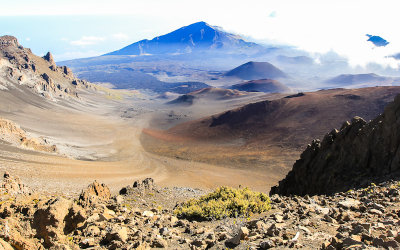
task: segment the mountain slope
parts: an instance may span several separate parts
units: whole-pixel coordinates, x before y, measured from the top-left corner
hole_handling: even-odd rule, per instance
[[[400,78],[396,77],[387,77],[378,75],[373,73],[368,73],[370,74],[342,74],[327,80],[326,83],[335,84],[340,86],[349,85],[366,84],[370,84],[371,86],[376,85],[383,85],[381,84],[391,85],[394,83],[400,84]]]
[[[301,155],[300,159],[296,161],[293,168],[283,180],[279,182],[279,185],[272,188],[271,194],[277,193],[282,195],[329,194],[346,191],[352,188],[369,185],[372,182],[390,179],[400,176],[400,116],[399,112],[400,108],[400,96],[397,96],[394,101],[386,107],[384,113],[368,123],[361,118],[356,117],[350,122],[345,122],[339,130],[334,129],[330,133],[326,134],[322,141],[314,140]]]
[[[162,93],[167,91],[177,93],[184,94],[203,88],[210,86],[206,84],[201,82],[177,82],[173,83],[165,82],[159,80],[154,76],[137,71],[130,68],[124,68],[116,68],[112,70],[95,70],[87,71],[79,73],[79,77],[87,80],[93,82],[100,82],[111,83],[115,88],[120,89],[144,89],[153,91],[158,93]]]
[[[181,96],[167,103],[168,104],[176,104],[187,105],[189,106],[193,104],[196,99],[202,99],[212,101],[229,100],[229,99],[242,97],[246,95],[246,94],[247,93],[236,90],[225,89],[219,88],[202,88],[204,89],[197,90]]]
[[[290,92],[290,89],[286,86],[280,82],[275,80],[269,79],[262,79],[258,80],[253,80],[238,84],[233,85],[229,88],[232,89],[241,91],[254,92],[277,93],[286,93]]]
[[[225,50],[252,48],[262,48],[262,46],[249,42],[244,41],[242,38],[236,35],[225,32],[204,22],[198,22],[193,24],[186,26],[165,35],[153,38],[152,40],[147,40],[147,39],[136,42],[121,49],[107,54],[105,55],[138,55],[151,54],[156,55],[162,54],[185,53],[212,49]]]
[[[326,132],[341,125],[344,120],[348,120],[357,115],[370,119],[374,118],[384,110],[385,105],[393,100],[396,95],[400,93],[400,87],[372,87],[374,88],[351,89],[335,89],[292,95],[285,98],[263,101],[249,104],[242,107],[197,120],[181,123],[167,130],[157,130],[145,129],[142,142],[147,150],[161,155],[230,166],[231,167],[244,167],[267,170],[271,177],[276,176],[275,183],[286,175],[299,155],[304,149],[305,144],[315,138],[322,137]]]
[[[256,62],[250,61],[235,68],[225,73],[225,76],[237,77],[241,79],[248,80],[266,79],[267,77],[268,79],[285,78],[286,74],[279,69],[273,65],[267,62]]]

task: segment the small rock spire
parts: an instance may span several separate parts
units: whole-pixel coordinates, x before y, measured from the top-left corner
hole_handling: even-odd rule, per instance
[[[56,65],[56,64],[52,55],[51,52],[48,52],[43,58],[47,61],[52,65]]]

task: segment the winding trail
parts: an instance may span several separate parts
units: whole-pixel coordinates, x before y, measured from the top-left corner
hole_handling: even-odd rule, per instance
[[[33,188],[42,192],[76,195],[90,183],[96,180],[106,183],[110,187],[112,192],[116,193],[124,186],[132,184],[134,180],[149,177],[153,177],[159,186],[175,186],[194,187],[208,189],[223,185],[236,186],[248,186],[261,191],[268,191],[267,173],[259,172],[249,169],[230,168],[170,158],[149,153],[142,146],[140,140],[142,129],[147,127],[151,112],[136,116],[129,119],[123,119],[118,112],[132,105],[132,103],[114,102],[106,102],[102,100],[93,100],[90,105],[79,103],[72,108],[61,104],[49,108],[26,106],[13,113],[0,115],[16,122],[29,132],[37,136],[43,136],[47,138],[58,147],[63,155],[50,154],[31,151],[18,148],[0,141],[0,171],[8,171],[12,174],[20,177],[24,183]]]

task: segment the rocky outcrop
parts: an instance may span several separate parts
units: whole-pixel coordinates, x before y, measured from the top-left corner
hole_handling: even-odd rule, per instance
[[[339,131],[335,129],[326,135],[322,141],[314,140],[301,155],[300,159],[296,161],[292,169],[285,178],[276,186],[271,189],[271,194],[276,194],[289,195],[293,194],[298,195],[331,194],[336,192],[345,191],[355,187],[365,186],[372,182],[376,182],[400,176],[400,95],[395,98],[394,102],[387,105],[383,114],[368,123],[359,117],[355,117],[351,122],[345,122]]]
[[[32,191],[22,183],[18,177],[13,177],[7,172],[5,172],[3,177],[4,177],[3,181],[0,186],[0,192],[5,193],[12,195],[21,194],[28,194]]]
[[[163,188],[141,196],[136,193],[122,197],[116,196],[108,200],[100,200],[92,206],[79,206],[76,199],[47,194],[15,195],[0,193],[0,249],[147,249],[154,248],[179,249],[250,249],[298,249],[400,249],[400,182],[386,182],[363,189],[340,193],[328,197],[324,195],[318,196],[291,197],[275,195],[271,196],[271,210],[254,216],[198,222],[176,217],[173,211],[175,204],[193,198],[198,198],[201,194],[189,188]],[[136,189],[140,187],[149,188],[153,182],[149,181],[138,181]]]
[[[22,129],[19,125],[9,120],[3,119],[0,118],[0,140],[4,141],[21,148],[45,152],[54,153],[58,152],[57,147],[48,143],[46,139],[39,138],[33,137],[28,135],[26,131]]]
[[[20,46],[17,39],[16,38],[12,36],[7,35],[5,36],[0,37],[0,48],[2,48],[10,46],[18,47]]]
[[[134,181],[133,186],[135,188],[140,188],[150,190],[154,190],[155,187],[154,180],[153,178],[145,178],[144,180],[140,180]]]
[[[43,55],[43,59],[45,59],[48,63],[49,61],[50,65],[54,65],[55,66],[56,64],[54,59],[51,53],[52,52],[48,52],[44,57]]]
[[[104,202],[110,199],[111,195],[109,188],[104,184],[103,183],[101,184],[96,181],[93,182],[93,183],[89,185],[87,189],[82,191],[79,198],[79,203],[82,205],[86,206],[95,204],[97,202]]]
[[[77,90],[80,88],[91,89],[95,90],[95,87],[87,82],[75,78],[70,68],[63,66],[57,66],[52,55],[49,51],[44,57],[39,57],[33,54],[31,50],[20,45],[15,37],[9,36],[2,36],[0,39],[0,89],[8,89],[8,86],[16,85],[26,86],[30,88],[30,89],[46,98],[54,101],[58,98],[78,97]]]
[[[120,195],[125,195],[129,194],[138,193],[144,194],[144,193],[149,191],[153,191],[157,189],[153,178],[146,178],[142,180],[135,180],[132,186],[127,186],[121,189],[119,192]]]
[[[66,66],[62,66],[61,68],[63,73],[68,76],[70,77],[74,77],[72,70]]]

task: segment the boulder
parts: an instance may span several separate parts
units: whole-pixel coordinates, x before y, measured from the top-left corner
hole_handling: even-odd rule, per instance
[[[347,199],[346,199],[338,202],[339,207],[341,207],[347,209],[354,208],[352,209],[357,209],[361,203],[360,202],[360,201],[353,199],[349,199],[351,198]]]
[[[248,238],[249,234],[249,230],[245,227],[240,227],[239,231],[235,236],[228,240],[227,241],[228,244],[239,245],[240,243],[240,241],[245,240]]]
[[[115,241],[113,240],[117,241],[126,242],[128,238],[128,231],[126,227],[123,227],[116,225],[112,228],[111,232],[107,233],[106,238],[108,242]]]
[[[146,212],[145,210],[142,214],[143,217],[150,217],[150,218],[154,216],[154,213],[151,211],[146,210]]]
[[[86,219],[87,218],[85,210],[81,207],[76,204],[73,204],[64,220],[65,222],[64,234],[68,234],[72,232],[78,227],[82,225],[82,224]]]
[[[168,246],[168,242],[161,237],[162,236],[157,235],[152,241],[152,243],[151,247],[156,248],[167,248]]]
[[[99,236],[101,232],[99,228],[99,227],[93,225],[88,227],[84,230],[86,236]]]
[[[60,198],[50,200],[42,207],[36,210],[34,214],[32,225],[33,228],[36,229],[36,237],[43,239],[44,241],[43,245],[46,247],[50,247],[54,245],[58,241],[64,237],[64,232],[65,228],[71,229],[70,225],[66,224],[65,219],[69,213],[71,207],[73,202],[72,200],[65,199],[60,197]]]

